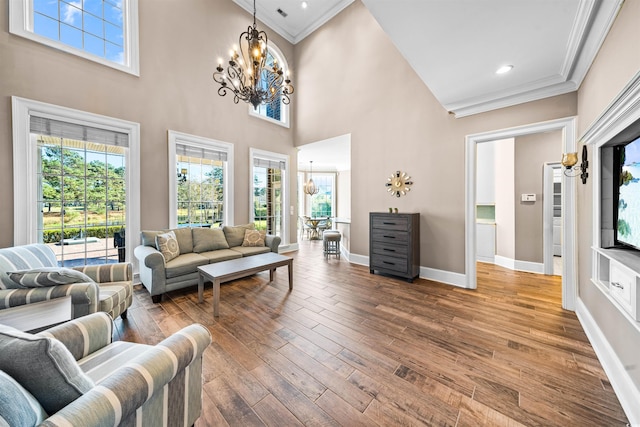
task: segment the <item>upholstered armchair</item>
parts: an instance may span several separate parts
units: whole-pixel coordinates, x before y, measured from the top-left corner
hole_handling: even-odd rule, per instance
[[[112,342],[113,321],[106,313],[99,312],[67,322],[37,334],[29,334],[0,324],[0,425],[15,425],[17,419],[21,425],[58,426],[116,426],[120,425],[177,426],[192,426],[200,415],[202,408],[202,354],[212,340],[205,326],[197,324],[189,325],[154,346],[120,341]]]
[[[33,244],[0,249],[0,323],[7,323],[26,331],[99,311],[107,312],[114,319],[118,317],[126,318],[126,310],[131,305],[133,297],[132,279],[133,278],[131,263],[116,263],[78,267],[71,269],[59,267],[53,250],[45,244]],[[15,324],[13,320],[25,323],[24,327]],[[59,305],[64,299],[67,305]],[[57,321],[48,321],[47,316]]]

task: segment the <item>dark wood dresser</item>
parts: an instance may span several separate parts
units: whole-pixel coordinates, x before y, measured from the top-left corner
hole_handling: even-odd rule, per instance
[[[420,257],[420,213],[382,213],[370,212],[370,234],[369,238],[370,244],[369,252],[370,268],[371,273],[377,272],[389,274],[405,278],[410,282],[419,275]]]

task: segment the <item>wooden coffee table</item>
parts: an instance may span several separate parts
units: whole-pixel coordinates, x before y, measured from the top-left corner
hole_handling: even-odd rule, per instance
[[[213,313],[214,317],[219,317],[219,312],[220,283],[248,276],[266,270],[270,270],[270,282],[273,281],[273,275],[276,268],[282,266],[288,265],[289,290],[293,289],[293,258],[271,252],[263,254],[256,255],[225,261],[219,262],[198,267],[199,276],[198,289],[199,302],[203,303],[204,283],[205,278],[213,281]]]

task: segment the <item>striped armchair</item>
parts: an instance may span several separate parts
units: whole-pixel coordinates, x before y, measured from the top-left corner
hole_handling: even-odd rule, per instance
[[[7,274],[11,272],[45,268],[56,268],[58,264],[53,250],[45,244],[33,244],[0,249],[0,323],[7,318],[8,310],[21,309],[17,319],[25,320],[25,307],[31,304],[40,303],[38,307],[33,310],[36,316],[42,316],[47,304],[59,298],[70,297],[71,303],[71,312],[67,319],[76,318],[98,311],[106,312],[114,319],[119,316],[126,319],[126,310],[131,305],[133,297],[132,279],[133,279],[132,267],[130,263],[116,263],[78,267],[73,269],[83,273],[91,278],[93,282],[83,282],[39,287],[21,288]],[[42,326],[38,324],[30,328],[4,321],[22,330],[27,330]]]
[[[202,410],[202,354],[211,342],[209,331],[202,325],[194,324],[184,328],[154,346],[118,341],[112,343],[113,323],[109,316],[100,312],[70,321],[34,335],[17,332],[12,333],[24,341],[49,340],[61,342],[70,353],[68,363],[77,363],[76,367],[69,367],[66,371],[79,368],[88,377],[89,387],[70,403],[66,402],[56,412],[47,414],[44,420],[37,414],[42,414],[36,403],[30,406],[36,415],[36,424],[47,427],[61,426],[192,426],[199,417]],[[8,372],[46,408],[55,404],[51,391],[59,386],[54,382],[43,384],[30,382],[31,373],[16,372],[9,361],[0,362],[0,368]],[[32,414],[25,414],[21,415],[25,419]]]

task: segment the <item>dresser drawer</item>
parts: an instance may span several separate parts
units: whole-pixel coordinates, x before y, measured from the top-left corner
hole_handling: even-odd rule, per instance
[[[371,233],[371,237],[375,242],[397,244],[404,244],[406,245],[409,241],[410,233],[400,231],[390,230],[373,229]]]
[[[400,258],[382,255],[374,254],[370,258],[370,268],[374,269],[387,270],[395,272],[406,273],[408,268],[408,260],[405,258]]]
[[[372,218],[372,228],[376,229],[393,230],[399,230],[404,231],[408,230],[408,218],[403,216],[387,215],[389,216],[376,216]]]
[[[634,308],[633,293],[636,279],[634,275],[616,263],[611,263],[610,268],[610,293],[613,298],[622,305],[627,312],[635,317]]]
[[[374,246],[372,250],[373,254],[388,256],[399,257],[406,258],[409,251],[407,245],[398,245],[385,243],[381,243]]]

